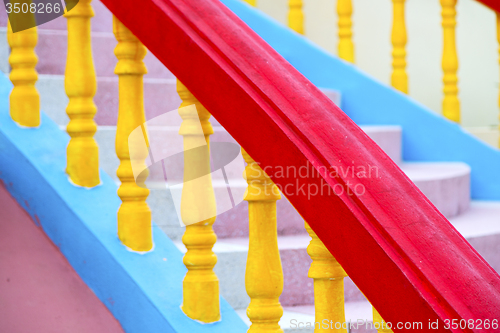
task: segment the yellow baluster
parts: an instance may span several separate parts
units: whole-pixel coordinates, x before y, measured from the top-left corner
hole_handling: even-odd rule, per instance
[[[246,289],[251,300],[246,313],[252,323],[248,332],[255,333],[274,333],[283,332],[279,325],[279,321],[284,312],[278,299],[283,290],[283,274],[277,242],[276,200],[281,198],[278,188],[247,153],[242,148],[243,159],[248,163],[244,174],[248,184],[244,199],[248,201],[249,219],[249,248],[246,269]]]
[[[37,27],[13,33],[9,22],[7,34],[8,43],[11,49],[11,53],[9,57],[9,62],[11,66],[10,80],[12,81],[14,87],[10,95],[10,114],[13,120],[21,126],[32,127],[36,127],[40,125],[40,97],[35,85],[38,75],[35,69],[38,59],[35,53],[35,47],[37,43]]]
[[[352,63],[354,63],[354,45],[352,39],[352,22],[351,18],[353,11],[352,4],[352,0],[337,0],[338,26],[339,43],[338,46],[338,54],[340,58]]]
[[[288,26],[293,30],[300,34],[304,34],[304,16],[302,8],[303,5],[302,0],[289,0]]]
[[[345,328],[335,329],[335,323],[339,323],[340,327],[346,322],[345,318],[344,303],[344,279],[347,275],[344,270],[307,223],[305,223],[305,227],[312,239],[307,247],[307,251],[313,261],[309,270],[308,276],[314,279],[315,320],[315,322],[322,323],[324,319],[334,323],[328,331],[333,332],[348,332]],[[326,330],[315,326],[315,333],[323,332]]]
[[[393,58],[393,72],[391,78],[392,87],[404,93],[408,94],[408,77],[406,71],[406,52],[405,48],[407,41],[407,36],[405,20],[405,0],[393,0],[393,23],[391,40],[393,46],[393,50],[392,54]]]
[[[457,74],[458,68],[458,59],[455,40],[456,13],[456,9],[457,0],[440,0],[442,8],[442,25],[444,33],[444,43],[442,64],[444,75],[443,79],[444,85],[444,90],[443,111],[443,115],[447,118],[458,123],[460,122],[460,103],[458,97],[458,78]]]
[[[500,14],[500,13],[497,12],[496,14],[497,32],[497,38],[500,47]],[[499,95],[499,107],[500,105],[500,93]],[[500,53],[500,48],[499,46],[499,55]],[[499,148],[500,146],[500,139],[499,141]],[[500,61],[499,62],[500,64]],[[500,117],[499,118],[500,120]]]
[[[373,308],[373,319],[374,327],[377,328],[378,333],[393,333],[393,331],[391,330],[375,308]]]
[[[246,2],[255,7],[256,7],[256,0],[245,0]]]
[[[119,78],[119,105],[116,138],[116,151],[120,164],[117,171],[117,175],[121,182],[118,193],[122,203],[118,211],[118,235],[123,244],[135,251],[149,251],[152,247],[151,211],[145,200],[149,194],[149,190],[143,186],[138,186],[135,181],[131,163],[131,158],[129,150],[129,135],[135,128],[144,124],[145,120],[143,98],[143,75],[148,73],[143,61],[147,51],[137,38],[115,17],[113,17],[113,31],[118,43],[115,49],[115,54],[118,59],[115,71]],[[147,171],[141,175],[141,181],[147,177]],[[144,150],[142,157],[146,158],[148,152]],[[134,163],[140,163],[136,160],[134,156]],[[133,152],[140,152],[137,148]]]
[[[65,88],[70,101],[66,110],[71,122],[67,125],[67,131],[71,138],[67,148],[67,173],[75,184],[86,187],[92,187],[99,184],[98,147],[93,137],[97,129],[93,118],[97,110],[93,100],[96,90],[96,79],[92,57],[90,19],[95,14],[90,4],[91,0],[80,0],[76,6],[64,15],[67,19],[68,31],[68,49],[65,78]],[[68,2],[68,6],[75,5]]]
[[[187,316],[193,319],[208,323],[220,320],[219,293],[219,282],[213,268],[218,260],[212,249],[217,239],[212,227],[215,221],[216,211],[215,197],[210,176],[209,137],[214,132],[209,120],[211,115],[206,109],[189,91],[181,82],[177,80],[177,91],[182,101],[179,113],[183,121],[179,132],[184,138],[184,182],[181,200],[181,216],[186,228],[182,240],[187,249],[183,261],[188,270],[183,282],[183,302],[182,309]],[[196,131],[200,122],[207,145],[205,150],[199,147],[195,153],[189,153],[190,149],[197,146],[198,142],[197,137],[201,134]],[[196,108],[196,115],[183,108],[194,104]],[[207,220],[205,216],[213,216]],[[201,174],[206,176],[198,178]],[[190,181],[196,178],[196,182]]]

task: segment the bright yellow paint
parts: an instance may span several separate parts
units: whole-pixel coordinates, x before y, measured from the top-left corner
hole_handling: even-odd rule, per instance
[[[354,44],[352,40],[352,22],[351,17],[353,12],[352,1],[350,0],[337,0],[338,27],[339,42],[338,47],[338,55],[340,58],[352,63],[354,63]]]
[[[302,8],[303,6],[302,0],[289,0],[288,26],[293,30],[300,34],[304,34],[304,16]]]
[[[182,309],[187,316],[193,319],[208,323],[220,320],[219,291],[219,281],[213,269],[218,259],[212,250],[217,238],[212,227],[215,221],[216,211],[215,197],[210,176],[200,178],[195,182],[189,181],[201,174],[210,175],[209,144],[209,136],[214,132],[209,120],[211,115],[207,110],[181,82],[177,80],[177,91],[182,101],[179,113],[183,121],[179,132],[184,138],[184,182],[181,200],[181,216],[186,228],[182,240],[187,249],[183,261],[188,270],[183,282],[183,300]],[[190,149],[197,146],[199,133],[196,131],[200,122],[207,145],[206,152],[193,154],[185,153]],[[197,114],[190,113],[185,107],[195,104]],[[206,219],[207,211],[211,212],[211,218]]]
[[[378,333],[393,333],[393,331],[387,327],[387,326],[382,318],[378,312],[374,307],[373,309],[373,322],[375,327],[379,327],[379,329],[377,329]]]
[[[405,20],[405,0],[393,0],[393,23],[391,41],[392,41],[393,49],[392,54],[393,60],[392,64],[393,68],[391,79],[392,86],[396,89],[404,93],[408,94],[408,77],[406,71],[406,52],[405,48],[407,41],[407,36]]]
[[[442,107],[443,115],[447,118],[458,123],[460,122],[460,103],[458,97],[458,78],[457,74],[458,68],[458,58],[455,41],[456,9],[457,0],[440,0],[442,8],[442,23],[444,35],[444,40],[442,64],[444,75],[443,79],[444,87],[444,97]]]
[[[255,7],[256,7],[257,0],[245,0],[246,2]]]
[[[35,69],[38,59],[35,53],[35,47],[37,43],[37,28],[35,27],[25,30],[13,33],[10,24],[8,24],[7,38],[11,51],[9,58],[9,62],[12,69],[10,75],[10,79],[14,86],[10,96],[10,114],[13,120],[21,126],[32,127],[36,127],[40,125],[40,97],[35,85],[38,75]]]
[[[96,90],[96,79],[92,57],[90,19],[95,14],[90,4],[91,0],[80,0],[75,7],[64,15],[67,19],[68,31],[68,49],[65,78],[65,87],[69,100],[66,111],[71,121],[67,126],[67,131],[71,138],[67,148],[67,173],[75,184],[86,187],[92,187],[99,184],[98,146],[93,137],[97,128],[93,118],[97,110],[93,100]]]
[[[497,38],[500,47],[500,14],[500,13],[497,12],[496,14],[497,30]],[[499,95],[499,107],[500,105],[500,93]],[[499,46],[499,55],[500,53],[500,48]],[[499,142],[499,148],[500,146],[500,140]],[[500,61],[499,62],[500,64]],[[499,118],[500,120],[500,117]]]
[[[118,42],[114,52],[118,60],[115,72],[119,78],[119,103],[117,129],[115,142],[117,155],[120,160],[120,164],[117,171],[117,175],[121,182],[118,193],[122,203],[118,211],[118,235],[123,244],[134,251],[148,251],[152,249],[152,236],[151,211],[146,202],[149,192],[143,183],[147,175],[147,170],[138,182],[140,186],[135,182],[131,162],[131,158],[129,150],[129,136],[132,131],[145,123],[143,96],[143,75],[148,73],[143,61],[147,51],[137,38],[115,17],[113,17],[113,31]],[[142,156],[146,158],[148,152],[144,151]],[[134,158],[134,163],[140,162]],[[133,151],[138,152],[138,148]]]
[[[247,292],[251,300],[246,312],[252,323],[248,332],[253,333],[278,333],[283,332],[279,325],[279,321],[284,312],[278,298],[283,290],[283,274],[277,242],[277,230],[276,201],[281,198],[278,188],[246,152],[242,149],[243,156],[247,164],[244,175],[248,185],[244,198],[248,202],[249,218],[249,248],[247,261],[245,282]]]
[[[341,325],[345,322],[344,299],[344,279],[347,275],[344,270],[307,223],[305,223],[305,227],[312,239],[307,247],[307,251],[313,261],[309,270],[308,276],[314,280],[315,319],[315,322],[322,323],[324,319]],[[333,324],[328,330],[316,327],[314,332],[317,333],[329,331],[330,332],[347,332],[345,328],[336,329]]]

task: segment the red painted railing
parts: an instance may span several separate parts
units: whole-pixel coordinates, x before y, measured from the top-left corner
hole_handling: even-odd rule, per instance
[[[479,2],[485,5],[498,12],[500,12],[500,1],[498,0],[476,0]]]
[[[297,194],[288,198],[344,268],[351,278],[388,322],[423,322],[425,331],[428,321],[440,320],[441,324],[435,332],[493,332],[493,329],[445,329],[442,323],[448,319],[472,319],[479,320],[500,318],[500,277],[480,256],[374,142],[320,91],[269,46],[218,0],[101,0],[105,5],[178,77],[212,114],[262,167],[293,166],[297,168],[312,165],[322,176],[303,179],[281,178],[270,175],[278,186],[294,186]],[[379,177],[359,178],[352,174],[323,172],[334,167],[345,170],[350,167],[377,167]],[[317,195],[309,198],[300,186],[323,186],[324,182],[332,188],[341,186],[346,191],[341,195]]]

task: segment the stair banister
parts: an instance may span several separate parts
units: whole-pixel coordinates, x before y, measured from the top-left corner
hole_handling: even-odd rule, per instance
[[[355,63],[354,45],[353,41],[352,22],[353,7],[352,0],[337,0],[337,6],[336,6],[338,18],[338,55],[340,58],[352,63]]]
[[[404,93],[408,94],[408,76],[406,72],[406,50],[407,36],[405,18],[405,4],[406,0],[392,0],[393,6],[393,23],[391,37],[391,41],[393,46],[392,57],[393,58],[392,65],[393,69],[391,77],[391,83],[394,88]]]
[[[114,51],[118,61],[115,70],[119,80],[119,100],[118,117],[115,144],[116,153],[120,163],[116,173],[121,182],[117,193],[122,202],[117,214],[118,228],[118,236],[124,245],[134,251],[144,252],[151,250],[153,245],[152,232],[151,211],[146,201],[150,191],[144,186],[140,186],[140,179],[136,182],[133,171],[129,143],[129,137],[134,129],[145,124],[143,75],[148,72],[143,61],[147,51],[137,38],[117,19],[113,16],[113,31],[118,43]],[[134,165],[139,163],[145,166],[145,160],[148,154],[145,147],[142,152],[135,146],[133,151],[142,158],[134,156]],[[146,178],[148,174],[146,170],[141,176]],[[145,143],[149,143],[146,137]]]
[[[277,333],[283,332],[279,325],[279,321],[283,314],[283,309],[279,301],[279,297],[283,290],[283,273],[277,240],[277,224],[276,201],[282,198],[278,188],[254,160],[242,148],[242,154],[247,164],[244,173],[248,186],[243,199],[248,201],[249,223],[249,245],[245,276],[246,291],[250,298],[250,303],[247,309],[247,315],[251,322],[249,333],[266,333],[270,332]]]
[[[69,101],[66,111],[70,120],[67,126],[67,131],[71,138],[67,148],[67,166],[66,170],[72,182],[79,186],[90,187],[96,186],[100,183],[99,172],[98,147],[94,137],[97,127],[93,119],[97,109],[93,101],[97,87],[96,76],[92,57],[91,36],[91,18],[95,15],[90,0],[72,0],[68,2],[68,7],[72,9],[63,15],[67,18],[68,34],[68,47],[65,77],[65,88]]]
[[[459,65],[456,44],[456,10],[457,0],[440,0],[442,8],[443,45],[442,67],[443,71],[443,90],[444,96],[442,104],[442,111],[444,116],[449,119],[458,123],[460,123],[461,116],[460,113],[460,102],[458,96],[458,76],[457,74]]]
[[[216,218],[216,204],[210,170],[210,137],[214,132],[209,119],[211,115],[179,79],[177,82],[177,91],[182,101],[178,112],[183,121],[178,132],[183,136],[184,156],[184,181],[181,200],[181,218],[186,228],[182,240],[187,250],[183,260],[188,271],[183,281],[183,301],[182,308],[187,317],[206,323],[211,323],[220,320],[219,290],[219,281],[213,269],[217,262],[217,258],[212,249],[218,238],[212,228]],[[206,146],[199,147],[199,140],[206,141]],[[189,106],[196,106],[196,111],[190,112]],[[198,132],[200,124],[202,133]],[[198,175],[206,175],[198,178]],[[195,150],[194,154],[189,152]]]
[[[306,222],[305,227],[311,238],[310,243],[307,248],[307,251],[312,260],[311,266],[307,276],[313,279],[315,314],[315,322],[323,323],[325,319],[329,322],[338,323],[346,323],[345,312],[344,287],[344,279],[347,275],[341,266]],[[347,328],[340,325],[336,328],[336,332],[343,333],[347,333]],[[315,333],[320,333],[324,329],[315,326]]]
[[[7,28],[7,38],[11,51],[9,58],[9,63],[12,69],[10,75],[10,79],[14,86],[10,96],[10,113],[11,117],[17,124],[27,127],[38,127],[40,124],[40,97],[35,85],[38,79],[38,75],[35,67],[38,61],[38,58],[35,52],[35,48],[38,40],[37,28],[35,27],[13,33],[12,28],[9,21]]]
[[[321,185],[320,178],[331,187],[339,185],[346,191],[341,195],[308,197],[300,192],[289,199],[353,280],[386,320],[392,322],[419,321],[474,318],[479,319],[496,318],[500,316],[500,278],[372,140],[315,87],[263,41],[219,1],[171,0],[144,0],[139,7],[133,0],[102,0],[105,4],[189,89],[261,166],[274,168],[280,165],[322,167],[372,166],[379,170],[379,178],[356,178],[349,175],[331,175],[323,172],[318,179],[299,180],[306,186]],[[269,176],[279,186],[295,183],[295,179],[277,178],[270,172]],[[364,195],[348,195],[346,190],[351,190],[362,185]],[[442,327],[435,332],[450,331]],[[481,295],[478,299],[467,295]],[[223,91],[225,98],[219,98]]]
[[[300,34],[304,34],[304,21],[303,4],[302,0],[289,0],[288,7],[289,5],[288,18],[288,26],[293,30]]]
[[[248,4],[255,7],[257,5],[257,1],[255,0],[245,0]]]

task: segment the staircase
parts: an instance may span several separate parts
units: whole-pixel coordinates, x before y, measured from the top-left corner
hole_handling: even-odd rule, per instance
[[[471,201],[470,186],[470,167],[462,162],[404,162],[402,156],[402,142],[404,134],[400,126],[361,126],[365,133],[377,143],[492,266],[496,271],[500,272],[500,202]],[[284,196],[278,203],[278,241],[283,267],[285,285],[280,301],[286,311],[279,324],[288,332],[294,332],[293,323],[314,323],[314,312],[312,280],[306,277],[311,261],[306,249],[310,239],[304,228],[304,221]],[[118,78],[112,73],[117,62],[113,52],[116,42],[112,30],[112,15],[99,1],[92,1],[96,15],[92,21],[92,34],[94,61],[97,76],[98,90],[94,99],[98,110],[95,120],[99,127],[95,137],[98,143],[101,168],[119,183],[115,173],[119,163],[114,149],[118,104]],[[244,320],[248,320],[244,312],[249,302],[245,289],[245,269],[248,247],[248,211],[246,203],[241,203],[232,210],[218,216],[214,227],[218,240],[214,248],[218,260],[215,271],[220,281],[220,293],[238,312]],[[38,28],[39,37],[36,51],[39,57],[37,68],[39,79],[37,85],[41,98],[41,109],[63,129],[68,122],[65,111],[68,101],[64,88],[64,75],[67,45],[66,19],[59,18]],[[176,78],[149,52],[144,60],[149,72],[144,78],[146,119],[151,119],[166,112],[177,109],[181,102],[176,91]],[[169,190],[153,188],[148,199],[155,222],[174,242],[181,251],[186,251],[181,239],[184,229],[180,227]],[[372,320],[372,307],[349,278],[345,278],[346,318],[354,322],[359,319]],[[0,70],[8,72],[6,33],[6,16],[4,10],[0,12]],[[211,137],[211,142],[236,142],[214,118],[211,118],[215,133]],[[325,94],[341,107],[341,93],[325,89]],[[247,185],[239,175],[232,175],[243,191]],[[178,135],[177,129],[167,129],[169,136]],[[226,186],[215,182],[213,186]]]

